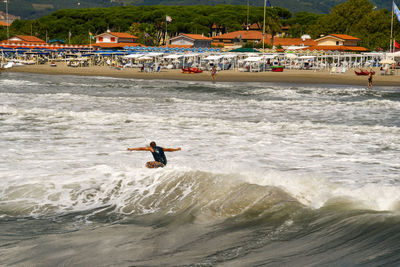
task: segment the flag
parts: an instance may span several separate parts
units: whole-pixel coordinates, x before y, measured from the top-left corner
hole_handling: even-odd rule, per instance
[[[394,39],[394,44],[395,48],[400,49],[400,43],[399,43],[395,40]]]
[[[265,1],[265,6],[272,7],[272,6],[269,0],[265,0],[266,2]]]
[[[166,20],[167,22],[171,22],[172,20],[173,19],[169,16],[166,16]]]
[[[400,20],[400,11],[396,4],[395,4],[393,0],[393,11],[397,18],[399,22]]]
[[[89,31],[89,35],[90,39],[94,39],[94,38],[93,34]]]
[[[73,36],[72,35],[71,31],[69,31],[69,37]]]

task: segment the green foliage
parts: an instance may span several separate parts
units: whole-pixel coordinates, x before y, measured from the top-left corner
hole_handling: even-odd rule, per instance
[[[32,33],[40,38],[44,39],[47,34],[52,39],[61,39],[68,40],[68,34],[71,30],[72,35],[71,40],[72,44],[88,43],[88,32],[91,31],[94,35],[99,34],[108,30],[119,32],[131,32],[138,36],[140,40],[147,44],[152,45],[158,44],[162,38],[166,27],[165,22],[166,14],[172,18],[172,22],[168,24],[168,35],[174,36],[180,33],[191,33],[204,34],[206,37],[210,35],[212,26],[215,22],[227,31],[234,31],[242,29],[242,24],[246,22],[247,6],[219,5],[217,6],[148,6],[138,7],[132,6],[120,7],[60,10],[36,20],[23,20],[15,21],[10,27],[21,34],[28,34]],[[276,31],[280,21],[279,17],[290,17],[291,13],[287,10],[280,8],[267,8],[268,28]],[[250,18],[251,23],[263,21],[263,7],[251,7],[250,14],[252,14]],[[145,31],[148,35],[145,41],[144,35]],[[134,22],[142,26],[133,26]]]
[[[134,23],[129,29],[129,33],[130,33],[138,37],[138,42],[146,45],[147,46],[152,46],[157,45],[160,41],[160,37],[154,24],[144,23]]]
[[[326,35],[334,33],[348,34],[360,38],[362,41],[362,45],[372,50],[379,46],[386,49],[389,47],[390,25],[391,18],[389,12],[386,10],[375,10],[373,5],[367,0],[350,0],[342,4],[335,6],[328,15],[321,15],[316,22],[308,28],[314,39],[322,35]],[[395,33],[400,32],[399,23],[395,20]]]
[[[288,33],[289,36],[292,37],[298,38],[302,36],[304,34],[309,34],[310,32],[310,26],[314,25],[316,22],[322,15],[306,12],[299,12],[294,15],[294,17],[289,19],[285,21],[285,25],[290,25],[290,29]]]
[[[61,39],[68,40],[69,31],[72,35],[71,44],[84,44],[89,42],[88,35],[89,30],[96,35],[108,30],[120,32],[130,32],[139,37],[139,41],[147,45],[158,45],[165,37],[165,20],[166,14],[172,18],[172,22],[168,24],[168,34],[173,37],[181,33],[195,33],[210,36],[214,22],[228,32],[242,29],[242,24],[247,22],[247,6],[243,5],[187,6],[167,6],[120,6],[104,8],[63,9],[35,20],[16,20],[10,28],[10,36],[17,34],[34,35],[44,40],[47,34],[49,39]],[[385,49],[389,47],[390,24],[391,14],[386,10],[376,10],[368,0],[350,0],[334,7],[329,14],[322,15],[306,12],[298,12],[293,16],[288,10],[279,7],[267,8],[266,21],[266,31],[273,34],[279,32],[282,25],[290,25],[289,36],[294,37],[299,37],[304,34],[309,34],[314,38],[333,33],[348,34],[362,39],[362,45],[372,50],[379,46]],[[250,6],[249,23],[263,22],[264,10],[262,6]],[[400,23],[395,19],[394,26],[395,39],[400,40]],[[3,41],[6,37],[5,29],[0,29],[0,36]],[[273,5],[275,0],[270,0]]]

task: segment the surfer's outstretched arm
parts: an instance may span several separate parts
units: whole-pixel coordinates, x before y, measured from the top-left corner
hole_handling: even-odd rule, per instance
[[[151,147],[138,147],[136,148],[127,148],[128,151],[152,151]]]
[[[163,148],[163,151],[172,152],[176,151],[180,151],[181,149],[181,147],[177,147],[179,148]]]

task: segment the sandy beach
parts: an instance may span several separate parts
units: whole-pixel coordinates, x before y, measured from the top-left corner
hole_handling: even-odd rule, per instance
[[[219,71],[217,75],[217,82],[262,82],[285,83],[320,84],[355,85],[367,86],[367,76],[359,76],[355,75],[354,70],[349,70],[343,74],[330,74],[329,70],[293,70],[285,69],[284,72],[262,72],[258,73],[240,72],[236,70]],[[163,70],[157,73],[144,73],[136,68],[119,69],[105,66],[77,67],[78,68],[69,67],[64,63],[58,63],[56,67],[52,67],[48,64],[40,65],[30,65],[14,67],[4,71],[11,72],[22,72],[42,74],[63,75],[98,76],[122,78],[143,79],[176,80],[201,81],[211,81],[211,75],[209,71],[198,74],[184,74],[179,70]],[[374,76],[374,86],[400,86],[400,73],[396,69],[396,75],[386,75],[384,76],[379,74],[379,69],[373,69],[377,72]]]

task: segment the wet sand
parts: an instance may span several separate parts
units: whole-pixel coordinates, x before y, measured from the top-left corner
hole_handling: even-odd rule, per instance
[[[329,70],[294,70],[286,69],[282,72],[245,72],[241,72],[236,70],[218,71],[216,82],[260,82],[314,84],[360,85],[361,86],[367,86],[368,76],[356,76],[353,70],[349,70],[343,74],[330,74]],[[197,74],[185,74],[178,70],[162,70],[157,73],[152,73],[140,72],[140,69],[136,68],[117,69],[117,68],[102,66],[80,67],[69,67],[64,63],[58,63],[56,68],[47,64],[43,65],[30,65],[14,67],[4,71],[11,72],[22,72],[42,74],[65,75],[98,76],[122,78],[143,79],[176,80],[201,81],[211,81],[211,73],[207,71]],[[396,75],[380,75],[379,69],[374,69],[376,73],[374,76],[374,86],[400,86],[400,70],[396,70]]]

